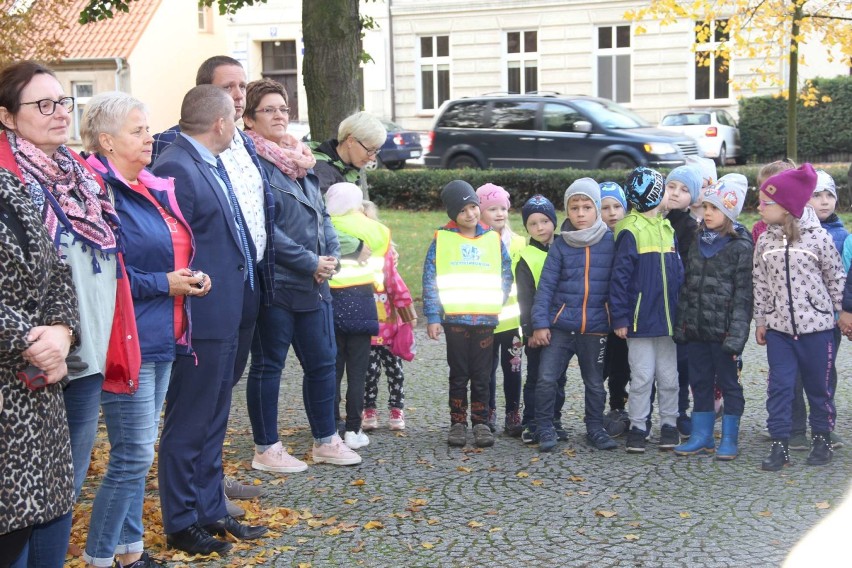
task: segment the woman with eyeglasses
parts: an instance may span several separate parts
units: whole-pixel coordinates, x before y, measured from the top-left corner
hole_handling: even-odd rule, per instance
[[[337,138],[325,141],[313,148],[313,153],[317,161],[315,172],[319,179],[321,192],[323,196],[331,185],[341,182],[359,183],[363,168],[369,163],[373,161],[387,138],[387,131],[379,119],[369,113],[361,111],[349,116],[339,124]]]
[[[66,147],[75,99],[67,96],[51,70],[34,62],[23,61],[0,70],[0,166],[11,171],[23,182],[26,194],[40,214],[45,228],[60,257],[71,267],[74,286],[78,297],[80,317],[79,337],[80,347],[75,353],[81,358],[86,370],[68,375],[69,381],[63,393],[71,444],[74,498],[79,496],[88,468],[97,430],[101,394],[116,303],[119,243],[117,239],[119,220],[109,195],[100,178],[78,154]],[[72,523],[71,510],[37,527],[29,538],[29,544],[14,566],[29,566],[50,567],[63,565]]]
[[[305,463],[287,453],[278,437],[278,400],[281,376],[291,344],[303,368],[303,399],[313,438],[313,462],[352,466],[361,462],[360,456],[345,445],[337,432],[335,416],[336,370],[336,352],[330,291],[328,280],[339,268],[339,244],[319,190],[317,177],[313,171],[315,160],[309,149],[300,141],[286,132],[289,122],[286,90],[280,83],[267,79],[249,83],[246,94],[246,108],[243,118],[247,134],[253,141],[275,200],[274,236],[275,256],[274,291],[272,305],[261,305],[251,351],[251,363],[246,390],[247,406],[256,449],[252,463],[253,469],[281,473],[299,472],[308,468]]]
[[[94,500],[83,560],[93,567],[111,567],[116,559],[121,567],[141,568],[163,566],[143,550],[143,506],[146,478],[153,460],[160,416],[177,350],[187,350],[191,344],[188,297],[204,297],[211,289],[210,277],[189,268],[194,250],[192,233],[178,207],[173,180],[156,177],[146,168],[151,161],[153,141],[148,125],[148,110],[142,102],[125,93],[109,92],[95,95],[87,104],[80,128],[88,163],[102,178],[115,197],[115,206],[122,224],[124,254],[138,331],[142,363],[137,383],[129,385],[110,376],[104,382],[101,405],[110,443],[109,463]]]

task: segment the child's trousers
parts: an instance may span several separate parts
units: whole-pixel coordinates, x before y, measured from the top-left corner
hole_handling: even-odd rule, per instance
[[[791,436],[798,434],[805,435],[807,428],[807,408],[804,398],[804,391],[800,374],[796,378],[793,403]],[[839,349],[841,345],[842,334],[839,327],[835,327],[833,333],[835,349],[833,353],[834,357],[831,372],[830,386],[833,396],[836,395],[837,379],[836,360]]]
[[[468,383],[470,386],[470,399],[471,421],[473,425],[487,423],[489,411],[489,388],[493,343],[493,327],[444,324],[447,347],[447,360],[449,367],[449,403],[451,415],[451,423],[467,423],[468,395]]]
[[[585,422],[588,433],[603,429],[603,416],[606,403],[606,392],[603,385],[603,366],[607,340],[607,335],[582,334],[555,329],[551,329],[550,345],[544,348],[541,355],[538,382],[536,388],[535,418],[538,432],[553,429],[554,404],[558,382],[565,372],[570,361],[576,354],[585,388]]]
[[[361,428],[362,414],[364,407],[364,393],[367,370],[369,364],[371,341],[371,335],[353,335],[336,333],[337,352],[336,371],[337,391],[335,405],[336,420],[340,421],[339,409],[341,398],[341,384],[345,372],[347,379],[346,402],[346,416],[345,431],[358,432]]]
[[[496,410],[496,378],[498,366],[502,368],[503,378],[503,388],[505,400],[505,413],[518,412],[520,405],[522,382],[521,364],[522,346],[520,335],[517,330],[507,330],[494,334],[493,357],[489,387],[489,408]]]
[[[387,381],[389,397],[388,402],[388,408],[404,409],[404,375],[402,359],[392,353],[388,347],[375,345],[371,347],[365,390],[365,409],[376,409],[379,386],[378,385],[383,366]]]
[[[766,404],[769,416],[767,424],[772,439],[788,439],[791,434],[793,392],[797,373],[801,374],[802,382],[810,408],[809,422],[813,433],[828,433],[833,431],[836,414],[834,404],[831,377],[835,349],[833,331],[829,330],[800,335],[797,339],[788,334],[772,330],[766,332],[767,356],[770,369]]]
[[[689,364],[689,381],[693,392],[695,412],[715,412],[715,404],[714,383],[718,385],[722,392],[724,399],[724,411],[725,415],[742,416],[744,409],[744,403],[743,388],[739,381],[735,356],[722,351],[722,344],[711,342],[691,342],[685,346]]]
[[[678,406],[678,390],[677,353],[676,345],[670,336],[657,337],[627,338],[628,356],[631,374],[630,393],[628,400],[628,413],[632,427],[642,430],[646,429],[646,420],[650,413],[650,400],[651,388],[655,380],[658,396],[660,421],[662,425],[676,426]]]
[[[628,398],[627,387],[630,381],[630,369],[628,361],[628,350],[626,340],[620,338],[615,333],[610,332],[607,339],[607,347],[604,366],[604,379],[608,381],[609,393],[609,403],[611,410],[624,410]]]
[[[544,348],[541,347],[533,348],[526,346],[525,353],[527,361],[527,377],[523,387],[523,399],[524,405],[523,409],[522,422],[524,426],[531,424],[535,427],[535,403],[538,380],[540,373],[540,365],[541,355]],[[567,377],[564,371],[557,381],[554,398],[553,419],[554,423],[561,422],[561,411],[564,405],[565,399],[565,388]]]

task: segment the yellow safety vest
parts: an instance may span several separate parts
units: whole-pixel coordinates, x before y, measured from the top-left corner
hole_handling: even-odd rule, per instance
[[[537,289],[545,261],[548,253],[533,245],[529,245],[522,251],[521,256],[526,262],[529,267],[534,279],[535,288]]]
[[[365,264],[360,264],[356,259],[340,259],[341,270],[329,280],[329,285],[333,288],[343,288],[373,283],[377,291],[384,292],[384,259],[390,245],[390,230],[382,224],[365,216],[360,212],[352,212],[345,215],[331,217],[332,223],[337,231],[351,235],[365,242],[371,248],[371,255]]]
[[[499,322],[495,329],[495,333],[512,330],[518,331],[520,324],[520,308],[517,297],[517,290],[515,282],[513,282],[508,298],[499,315]],[[527,242],[521,235],[513,235],[510,242],[509,253],[512,260],[512,273],[515,274],[515,269]]]
[[[489,231],[477,237],[469,238],[453,231],[439,230],[436,234],[436,280],[439,296],[445,315],[498,315],[503,305],[501,241],[496,231]]]

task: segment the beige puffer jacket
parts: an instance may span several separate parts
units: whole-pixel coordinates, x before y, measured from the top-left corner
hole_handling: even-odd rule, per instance
[[[759,239],[755,247],[753,276],[754,288],[754,319],[756,325],[795,336],[803,334],[833,329],[836,325],[835,312],[840,311],[843,291],[846,277],[841,258],[830,235],[821,226],[815,212],[810,206],[806,206],[799,224],[801,239],[789,244],[779,225],[771,225]]]

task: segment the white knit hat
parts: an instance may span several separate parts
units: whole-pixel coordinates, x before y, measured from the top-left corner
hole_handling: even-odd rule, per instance
[[[357,185],[347,182],[339,182],[330,186],[325,196],[326,202],[326,208],[330,216],[339,216],[344,215],[354,210],[359,210],[362,206],[363,196],[363,192]]]

